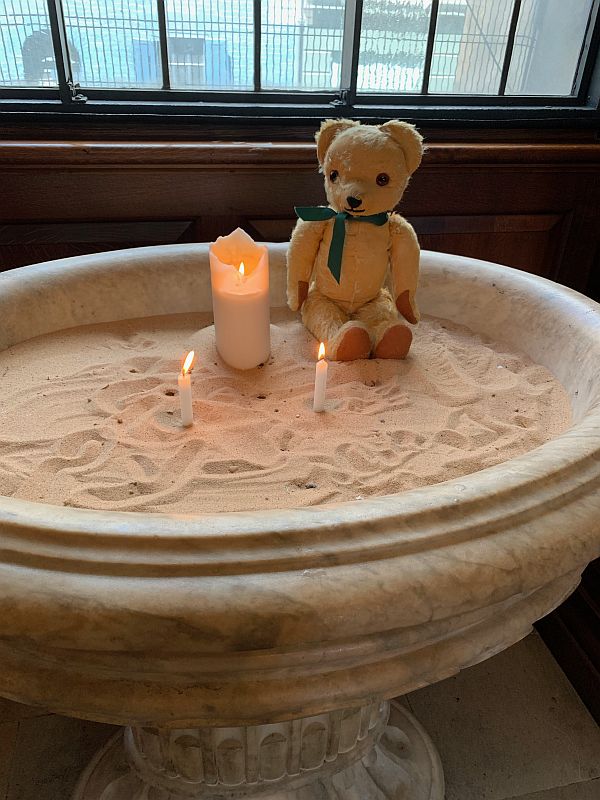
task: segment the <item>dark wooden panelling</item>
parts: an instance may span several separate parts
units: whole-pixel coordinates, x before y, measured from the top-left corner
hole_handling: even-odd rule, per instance
[[[288,237],[295,205],[324,203],[322,176],[317,172],[314,145],[307,142],[176,142],[4,142],[0,142],[0,222],[17,223],[63,221],[111,222],[184,219],[194,222],[183,239],[209,239],[242,223],[271,241]],[[423,246],[502,262],[554,278],[584,291],[589,282],[597,245],[598,177],[600,170],[600,145],[589,143],[432,143],[401,204],[400,212],[415,221]],[[40,255],[38,249],[28,250],[18,259],[13,250],[3,258],[17,264]],[[92,251],[106,242],[111,249],[115,239],[90,235],[86,238]],[[81,250],[65,239],[66,250],[46,251],[58,255]],[[121,240],[124,247],[148,240],[132,235]],[[169,237],[155,241],[183,240]]]
[[[282,218],[261,218],[251,217],[246,220],[246,228],[251,235],[264,241],[281,242],[288,241],[297,218],[289,216]]]
[[[505,215],[497,215],[430,217],[411,217],[410,221],[414,225],[422,248],[468,256],[496,262],[548,277],[554,277],[557,267],[557,254],[561,252],[569,229],[570,214]]]
[[[131,222],[88,222],[84,224],[80,222],[64,222],[21,224],[0,224],[0,244],[32,244],[70,242],[74,243],[119,242],[135,240],[141,243],[165,243],[178,240],[191,225],[191,221],[174,221],[159,220],[155,221]]]
[[[539,621],[536,626],[543,637],[545,642],[569,678],[584,702],[600,725],[600,560],[591,564],[584,573],[580,587],[552,614]]]
[[[229,213],[231,214],[204,214],[195,221],[191,229],[194,241],[206,242],[215,241],[218,236],[225,235],[239,227],[245,227],[247,230],[246,218],[238,214]]]
[[[135,246],[131,243],[122,243],[92,242],[80,243],[59,242],[55,243],[30,244],[28,243],[7,245],[0,244],[0,271],[47,261],[119,249],[123,247]]]
[[[135,246],[143,246],[184,241],[190,236],[189,229],[194,227],[190,221],[173,221],[160,220],[137,222],[91,222],[19,223],[0,224],[0,270],[56,259]]]

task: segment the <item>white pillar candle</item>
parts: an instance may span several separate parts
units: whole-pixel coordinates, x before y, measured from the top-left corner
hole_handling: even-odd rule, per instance
[[[181,413],[181,422],[184,427],[190,427],[193,423],[193,408],[192,403],[191,380],[190,372],[194,357],[194,351],[190,351],[187,355],[183,364],[182,369],[178,377],[178,383]]]
[[[320,412],[324,411],[325,400],[327,380],[328,364],[325,358],[325,350],[324,343],[320,343],[318,355],[318,360],[316,364],[314,392],[313,407],[313,412]]]
[[[270,316],[268,252],[266,246],[257,245],[247,233],[238,228],[228,236],[218,238],[216,242],[211,244],[209,249],[216,346],[221,357],[229,366],[242,370],[254,368],[268,359],[270,352]]]

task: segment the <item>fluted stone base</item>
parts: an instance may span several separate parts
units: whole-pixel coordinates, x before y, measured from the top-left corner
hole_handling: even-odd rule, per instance
[[[436,750],[422,727],[403,706],[394,702],[372,705],[280,723],[240,728],[206,728],[168,731],[149,728],[129,728],[111,739],[92,761],[79,781],[72,800],[228,800],[253,796],[272,800],[443,800],[444,786],[442,770]]]

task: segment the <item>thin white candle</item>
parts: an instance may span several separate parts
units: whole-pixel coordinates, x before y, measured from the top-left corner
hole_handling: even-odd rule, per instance
[[[325,358],[325,345],[321,342],[318,353],[318,360],[316,365],[313,407],[313,412],[320,412],[324,411],[327,380],[328,364]]]
[[[270,349],[270,315],[268,251],[264,245],[257,245],[248,234],[239,228],[227,236],[218,238],[209,248],[211,275],[212,297],[216,346],[220,355],[226,363],[237,369],[251,369],[268,360]]]
[[[192,350],[187,355],[183,364],[181,372],[178,377],[178,381],[181,415],[181,422],[184,427],[190,427],[193,423],[193,408],[192,403],[191,380],[190,372],[194,358],[194,351]]]

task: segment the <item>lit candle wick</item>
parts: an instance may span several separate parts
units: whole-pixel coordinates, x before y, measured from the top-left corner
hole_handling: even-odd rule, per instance
[[[186,375],[190,371],[194,358],[194,352],[192,349],[187,355],[183,364],[182,371],[183,375]]]
[[[193,412],[191,386],[191,380],[190,371],[192,367],[194,359],[194,351],[192,350],[187,355],[184,361],[178,380],[181,414],[181,422],[184,427],[190,427],[193,423]]]
[[[237,286],[241,286],[245,281],[245,266],[243,261],[241,261],[236,274],[237,282],[236,280]]]

